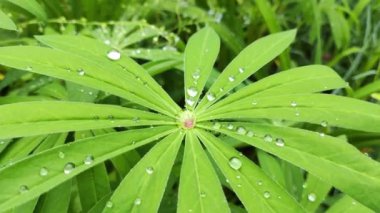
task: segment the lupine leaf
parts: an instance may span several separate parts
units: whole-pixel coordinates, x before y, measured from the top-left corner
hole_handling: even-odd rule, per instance
[[[1,10],[0,11],[0,29],[3,29],[16,31],[17,29],[17,28],[13,21]]]
[[[45,12],[41,6],[37,1],[33,0],[5,0],[24,9],[32,14],[41,20],[46,20],[47,18],[47,16]]]

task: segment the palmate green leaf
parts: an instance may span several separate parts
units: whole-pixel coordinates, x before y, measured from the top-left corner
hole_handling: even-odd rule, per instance
[[[316,212],[316,211],[321,203],[323,202],[325,198],[328,194],[331,189],[332,188],[330,184],[326,183],[317,177],[309,173],[306,181],[303,186],[303,190],[302,195],[301,202],[300,202],[303,207],[310,212]]]
[[[299,122],[307,122],[319,124],[323,127],[334,126],[371,132],[380,132],[380,106],[366,102],[340,96],[321,94],[291,94],[285,95],[251,98],[253,99],[244,99],[214,110],[208,114],[204,115],[198,120],[223,119],[244,119],[255,118],[282,119]]]
[[[155,110],[162,113],[175,117],[175,113],[170,111],[175,105],[170,108],[162,102],[156,101],[157,95],[153,92],[149,92],[148,85],[141,81],[137,81],[135,76],[128,72],[123,70],[119,65],[106,60],[98,60],[92,57],[83,57],[75,55],[71,53],[56,50],[49,48],[29,46],[17,46],[13,47],[0,47],[0,64],[11,67],[54,77],[74,82],[86,86],[102,90]],[[128,66],[131,70],[140,71],[134,67]],[[136,64],[137,68],[140,66]],[[127,61],[126,57],[123,58]]]
[[[380,211],[380,167],[379,163],[364,155],[351,145],[340,139],[305,130],[281,126],[279,127],[261,124],[243,123],[229,123],[235,127],[231,130],[225,128],[228,123],[221,123],[221,128],[215,130],[222,133],[275,155],[307,171],[351,196],[355,199],[374,210]],[[213,129],[211,125],[202,126],[209,129]],[[251,134],[244,134],[249,132]]]
[[[242,202],[246,209],[250,212],[276,212],[280,211],[285,212],[304,212],[301,206],[280,186],[272,180],[257,166],[249,159],[241,155],[234,149],[226,144],[222,141],[211,134],[201,130],[196,130],[196,134],[201,140],[226,178],[234,191]]]
[[[327,66],[317,65],[311,65],[307,66],[295,68],[272,75],[245,87],[221,100],[210,107],[208,112],[226,105],[240,100],[246,98],[246,99],[258,97],[273,96],[277,96],[281,94],[288,94],[311,93],[340,88],[346,86],[346,82],[342,80],[336,72]]]
[[[226,212],[230,212],[229,208],[217,175],[212,165],[202,147],[199,141],[193,132],[189,131],[186,135],[185,150],[182,164],[178,200],[178,207],[177,212],[200,212],[198,213],[217,212],[221,213]]]
[[[186,109],[194,109],[202,92],[207,80],[209,77],[219,52],[220,45],[220,41],[218,36],[212,28],[206,27],[195,34],[190,38],[186,46],[184,55],[185,85],[185,91]]]
[[[0,192],[0,209],[5,211],[26,202],[39,196],[45,192],[66,181],[74,176],[99,164],[111,158],[156,140],[173,132],[173,127],[165,126],[153,128],[136,130],[131,130],[123,132],[112,133],[96,137],[85,139],[53,148],[43,152],[39,153],[0,170],[0,186],[2,190]]]
[[[76,131],[92,129],[97,129],[124,126],[139,126],[161,124],[176,124],[169,117],[144,111],[111,105],[106,105],[87,103],[71,102],[49,101],[42,101],[40,102],[29,102],[4,105],[0,106],[1,115],[0,120],[0,138],[9,138],[44,134],[71,131],[76,130]],[[17,114],[19,116],[13,116]]]
[[[127,175],[113,194],[109,202],[110,202],[102,212],[157,212],[163,195],[165,190],[166,184],[169,178],[170,172],[183,138],[184,134],[180,131],[176,131],[163,139],[151,149]]]
[[[365,206],[359,203],[353,199],[349,196],[345,195],[332,205],[326,212],[327,213],[371,213],[375,213],[375,211],[373,211]]]
[[[153,78],[149,74],[149,73],[138,64],[130,58],[123,54],[119,60],[114,61],[111,64],[107,56],[108,52],[112,50],[111,48],[96,40],[85,37],[77,36],[64,36],[50,35],[48,36],[39,36],[35,38],[44,44],[56,49],[85,58],[91,58],[92,60],[101,61],[108,65],[103,69],[111,69],[111,65],[114,65],[112,69],[113,76],[114,75],[118,74],[125,79],[121,79],[130,83],[135,81],[140,82],[140,87],[135,89],[135,93],[140,94],[151,92],[161,98],[158,98],[152,95],[154,102],[160,103],[169,109],[172,114],[176,114],[180,109],[178,106]],[[145,93],[146,87],[150,89]],[[145,86],[142,89],[141,85]],[[130,75],[126,75],[127,72]],[[148,99],[150,102],[152,99]],[[115,62],[118,66],[116,67]]]
[[[266,64],[275,58],[289,46],[294,39],[296,34],[296,30],[291,30],[283,32],[272,34],[257,40],[244,49],[223,71],[202,100],[196,110],[197,112],[201,112],[211,105],[226,94],[231,90],[257,71]]]
[[[58,213],[67,213],[69,208],[71,191],[72,181],[73,180],[67,180],[67,181],[57,186],[44,195],[44,196],[40,202],[41,202],[41,206],[38,210],[37,212],[42,213],[49,213],[53,212]]]
[[[33,0],[4,0],[7,1],[22,8],[35,16],[39,19],[42,20],[46,20],[47,18],[47,16],[45,12],[41,6],[37,1]]]
[[[1,10],[0,11],[0,29],[11,30],[16,31],[17,29],[17,28],[13,21]]]

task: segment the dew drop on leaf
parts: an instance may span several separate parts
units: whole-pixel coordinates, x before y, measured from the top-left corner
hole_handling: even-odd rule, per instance
[[[311,193],[309,194],[308,195],[308,200],[311,202],[315,202],[317,197],[316,198],[316,194],[312,193]]]
[[[65,158],[65,154],[63,152],[59,152],[58,154],[59,158],[64,159]]]
[[[221,128],[221,124],[218,122],[214,122],[213,126],[214,127],[212,128],[217,130]]]
[[[78,69],[77,72],[79,76],[84,76],[85,75],[85,71],[82,69]]]
[[[295,112],[295,114],[297,117],[300,116],[300,112],[296,111],[298,112]]]
[[[238,184],[237,187],[239,187],[239,188],[243,186],[240,184]]]
[[[39,171],[40,176],[47,176],[48,174],[48,169],[46,167],[42,167],[40,170],[40,173]]]
[[[227,125],[227,129],[231,130],[235,128],[234,127],[233,124],[230,123]]]
[[[281,138],[276,138],[275,143],[276,145],[280,147],[284,147],[285,145],[285,143],[283,139]]]
[[[247,132],[245,128],[243,127],[238,127],[236,131],[237,131],[237,133],[241,135],[245,135]]]
[[[195,72],[193,72],[192,77],[194,80],[198,80],[200,77],[200,70],[198,69],[197,68]]]
[[[321,132],[319,134],[320,137],[325,137],[325,133]]]
[[[121,57],[121,53],[119,51],[115,50],[112,50],[107,53],[107,57],[111,60],[116,61],[120,59]]]
[[[240,159],[236,157],[232,157],[229,161],[229,164],[231,168],[235,170],[239,170],[242,166],[242,163]]]
[[[187,94],[191,97],[195,97],[198,93],[198,92],[195,87],[189,87],[187,90]]]
[[[252,105],[255,105],[253,106],[257,105],[257,101],[253,100],[255,101],[252,101]]]
[[[238,69],[239,73],[244,73],[245,69],[244,71],[244,68],[241,67]]]
[[[203,198],[205,198],[206,197],[206,193],[205,192],[201,192],[200,196]]]
[[[185,101],[187,105],[192,106],[194,106],[195,102],[194,100],[190,99],[186,99]]]
[[[263,194],[264,198],[268,198],[267,199],[271,197],[271,195],[269,191],[265,191]]]
[[[258,182],[257,180],[257,185],[261,186],[262,184],[263,186],[263,183],[260,179]]]
[[[235,77],[233,76],[229,76],[228,79],[230,82],[234,82],[235,81]]]
[[[21,185],[19,189],[20,194],[21,193],[25,193],[29,191],[29,190],[28,186],[24,185]]]
[[[154,168],[152,167],[147,167],[146,170],[145,170],[148,175],[150,175],[154,173]]]
[[[134,201],[134,205],[139,206],[137,205],[141,205],[141,201],[142,202],[140,198],[138,198]]]
[[[208,101],[214,101],[215,100],[215,96],[211,93],[208,93],[207,96],[206,96]]]
[[[297,105],[298,104],[294,101],[292,101],[290,105],[293,107],[296,107]]]
[[[327,127],[328,126],[328,122],[326,121],[322,121],[321,124],[322,127]]]
[[[64,174],[70,174],[75,168],[75,164],[71,162],[67,163],[64,167]]]
[[[28,71],[32,71],[33,69],[31,66],[27,66],[26,69]]]
[[[266,134],[264,137],[264,141],[267,142],[272,142],[273,140],[272,136],[270,134]]]
[[[112,208],[113,207],[113,203],[111,201],[107,201],[106,206],[108,208]]]
[[[242,177],[239,175],[237,175],[236,178],[239,179]]]
[[[247,136],[249,137],[253,137],[254,136],[254,132],[250,130],[250,131],[247,132]]]
[[[87,155],[84,160],[85,161],[83,161],[85,165],[89,165],[93,163],[94,161],[94,157],[91,155]]]

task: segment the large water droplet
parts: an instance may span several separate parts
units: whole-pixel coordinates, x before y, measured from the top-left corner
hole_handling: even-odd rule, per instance
[[[70,174],[75,168],[75,164],[71,162],[67,163],[64,167],[64,174]]]
[[[275,140],[275,144],[280,147],[284,147],[285,145],[285,143],[283,139],[282,138],[278,138]]]
[[[293,107],[296,107],[297,105],[298,104],[294,101],[292,101],[290,105]]]
[[[107,201],[106,206],[108,208],[112,208],[113,207],[113,203],[111,201]]]
[[[241,135],[245,135],[247,131],[246,130],[244,127],[238,127],[237,129],[237,133]]]
[[[146,173],[150,175],[154,173],[154,168],[152,167],[147,167],[146,169]]]
[[[311,202],[315,202],[317,197],[316,194],[312,193],[308,194],[308,200]]]
[[[240,67],[241,68],[238,68],[239,73],[244,73],[245,69],[244,71],[244,68]]]
[[[78,69],[77,72],[79,76],[84,76],[85,75],[85,71],[82,69]]]
[[[208,93],[207,96],[206,96],[208,101],[214,101],[215,100],[215,96],[211,93]]]
[[[221,128],[221,124],[218,122],[214,122],[213,127],[213,129],[217,129],[217,130]]]
[[[250,130],[250,131],[247,132],[247,136],[249,137],[253,137],[254,136],[254,132]]]
[[[59,158],[64,159],[65,158],[65,154],[63,152],[59,152],[58,154]]]
[[[229,76],[228,79],[230,82],[234,82],[235,81],[235,77],[233,76]]]
[[[272,142],[273,141],[273,137],[269,134],[266,134],[264,137],[264,141],[267,142]]]
[[[242,167],[242,163],[240,159],[236,157],[232,157],[229,161],[229,163],[230,167],[234,169],[234,170],[238,170]]]
[[[195,87],[189,87],[187,90],[187,94],[191,97],[195,97],[198,93],[198,92]]]
[[[271,195],[269,191],[265,191],[263,194],[264,198],[268,198],[267,199],[271,197]]]
[[[48,174],[48,169],[46,167],[42,167],[40,170],[40,173],[39,171],[40,176],[47,176]]]
[[[29,191],[29,190],[28,186],[24,185],[21,185],[19,189],[20,194],[21,193],[25,193]]]
[[[142,202],[140,198],[138,198],[134,201],[134,205],[141,205],[141,201]]]
[[[121,53],[119,51],[115,50],[112,50],[107,53],[107,57],[111,60],[115,61],[120,59],[121,57]]]
[[[321,124],[322,127],[327,127],[328,126],[328,122],[326,121],[322,121]]]
[[[85,161],[83,161],[85,165],[89,165],[93,163],[94,161],[94,157],[91,155],[87,155],[84,160]]]

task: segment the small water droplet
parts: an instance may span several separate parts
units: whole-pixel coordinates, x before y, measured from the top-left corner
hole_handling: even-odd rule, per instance
[[[292,101],[290,105],[293,107],[296,107],[297,105],[298,104],[294,101]]]
[[[244,68],[241,67],[238,69],[239,73],[244,73],[245,69],[244,71]]]
[[[303,183],[302,188],[307,188],[307,183]]]
[[[319,134],[320,137],[325,137],[325,133],[321,132]]]
[[[249,137],[253,137],[254,136],[254,132],[250,130],[250,131],[247,132],[247,136]]]
[[[28,186],[24,185],[21,185],[19,189],[20,194],[21,193],[25,193],[29,191],[29,190]]]
[[[240,159],[236,157],[232,157],[229,161],[229,163],[230,167],[234,169],[234,170],[238,170],[242,167],[242,163]]]
[[[357,202],[356,201],[352,201],[353,206],[354,205],[357,205]]]
[[[295,116],[298,116],[296,117],[300,116],[300,112],[298,111],[296,111],[295,114]]]
[[[190,99],[186,99],[185,101],[187,105],[192,106],[194,106],[195,102],[194,100]]]
[[[239,175],[237,175],[236,178],[239,179],[242,177]]]
[[[247,132],[245,128],[243,127],[238,127],[237,129],[237,133],[241,135],[245,135]]]
[[[87,155],[84,160],[84,164],[87,165],[89,165],[93,163],[94,161],[94,157],[91,155]]]
[[[254,106],[258,104],[257,101],[253,100],[255,101],[252,101],[252,105],[254,105]]]
[[[189,209],[188,212],[193,212],[193,210],[191,209]]]
[[[28,71],[32,71],[33,69],[31,66],[27,66],[26,69]]]
[[[308,195],[308,200],[311,202],[315,202],[317,197],[316,198],[316,194],[312,193],[311,193],[309,194]]]
[[[269,191],[265,191],[263,194],[264,198],[268,198],[267,199],[271,197],[271,195]]]
[[[221,125],[219,122],[214,122],[213,127],[213,129],[218,129],[216,130],[220,129]]]
[[[215,96],[211,93],[208,93],[207,96],[207,100],[210,101],[210,102],[215,100]]]
[[[235,81],[235,77],[233,76],[229,76],[228,79],[230,82],[234,82]]]
[[[111,201],[107,201],[106,206],[108,208],[112,208],[113,207],[113,203]]]
[[[138,198],[134,201],[134,205],[138,205],[136,206],[141,205],[141,201],[142,202],[140,198]]]
[[[150,175],[154,173],[154,171],[153,167],[147,167],[146,169],[146,173]]]
[[[63,152],[59,152],[58,154],[59,158],[64,159],[65,158],[65,154]]]
[[[206,197],[206,193],[205,192],[201,192],[200,196],[203,198],[205,198]]]
[[[107,39],[105,41],[104,39],[104,44],[109,45],[111,44],[111,41]]]
[[[238,184],[237,187],[240,188],[243,186],[240,184]]]
[[[226,182],[229,183],[230,182],[229,179],[226,179]]]
[[[198,68],[194,73],[193,71],[192,77],[194,80],[198,80],[200,77],[200,71]]]
[[[79,76],[84,76],[85,75],[85,71],[82,69],[78,69],[77,72]]]
[[[322,127],[327,127],[328,126],[328,122],[326,121],[322,121],[321,124]]]
[[[257,185],[261,186],[262,184],[263,186],[263,182],[260,180],[258,180],[257,183]]]
[[[234,129],[234,125],[230,123],[227,125],[227,129],[231,130]]]
[[[64,167],[64,174],[70,174],[75,168],[75,164],[71,162],[67,163]]]
[[[195,87],[189,87],[187,90],[187,94],[191,97],[195,97],[198,93],[198,92]]]
[[[115,61],[119,60],[121,57],[121,53],[119,51],[115,50],[112,50],[108,52],[107,55],[108,59]]]
[[[266,134],[264,137],[264,141],[267,142],[272,142],[273,141],[273,137],[269,134]]]
[[[276,138],[275,143],[276,145],[280,147],[284,147],[285,145],[285,143],[283,139],[281,138]]]
[[[48,174],[48,169],[46,167],[42,167],[40,170],[40,173],[39,171],[40,176],[47,176]]]

